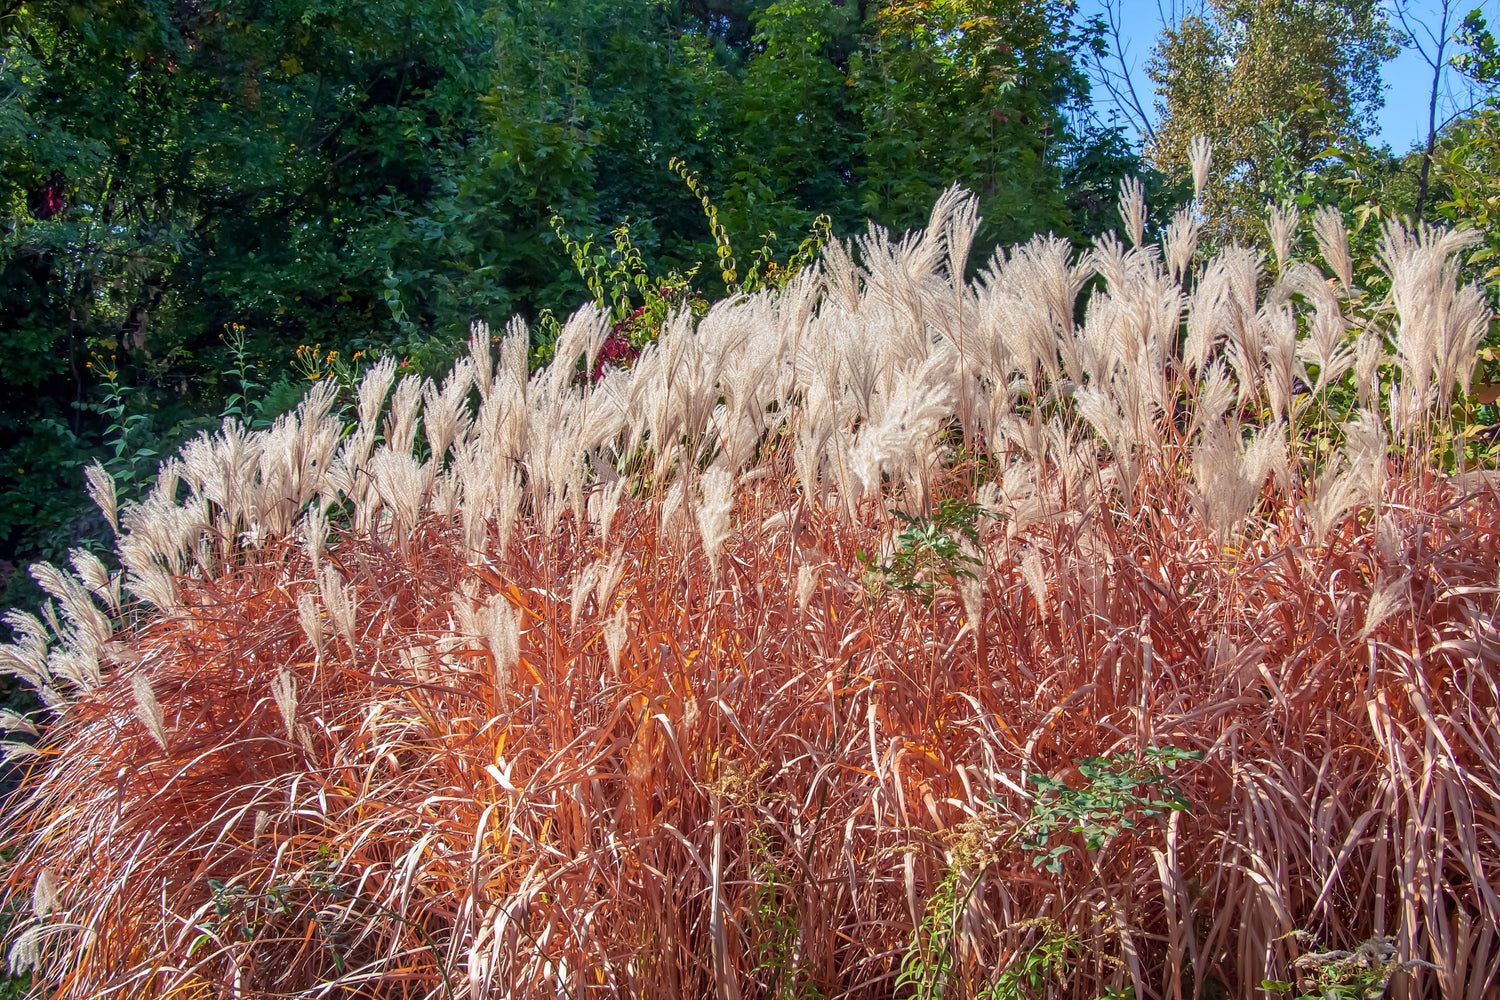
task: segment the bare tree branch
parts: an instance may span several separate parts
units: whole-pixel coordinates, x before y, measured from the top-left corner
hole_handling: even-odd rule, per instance
[[[1432,70],[1428,111],[1428,132],[1422,159],[1415,210],[1417,221],[1422,219],[1429,189],[1431,166],[1437,135],[1440,130],[1437,119],[1437,112],[1445,71],[1448,67],[1446,56],[1447,47],[1452,38],[1451,24],[1454,18],[1453,0],[1439,0],[1437,27],[1435,32],[1430,19],[1422,19],[1413,12],[1411,0],[1394,0],[1393,10],[1406,34],[1410,45],[1423,59]],[[1415,28],[1427,36],[1428,43],[1424,45]]]
[[[1094,59],[1098,81],[1108,93],[1117,111],[1142,138],[1153,143],[1156,137],[1153,121],[1135,86],[1135,77],[1122,31],[1121,0],[1101,0],[1100,4],[1105,17],[1108,55]],[[1161,0],[1157,8],[1161,13]]]

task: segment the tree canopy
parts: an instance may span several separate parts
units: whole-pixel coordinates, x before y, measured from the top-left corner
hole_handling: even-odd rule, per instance
[[[1212,0],[1201,10],[1166,28],[1147,70],[1157,89],[1160,122],[1147,155],[1160,170],[1185,171],[1189,146],[1197,135],[1207,135],[1214,145],[1217,182],[1208,203],[1220,219],[1259,219],[1261,203],[1274,195],[1273,174],[1303,171],[1328,148],[1359,146],[1372,137],[1383,98],[1381,65],[1396,54],[1396,40],[1380,0]],[[1244,239],[1243,227],[1234,234]]]
[[[959,0],[846,3],[827,0],[21,0],[4,10],[0,86],[0,497],[0,559],[55,556],[93,531],[72,504],[83,462],[111,441],[122,464],[215,419],[238,386],[234,370],[291,399],[296,351],[392,351],[418,367],[446,362],[473,322],[572,309],[587,296],[550,223],[579,238],[629,220],[632,241],[652,268],[687,270],[713,253],[698,201],[666,166],[676,156],[700,176],[735,241],[786,251],[826,212],[838,233],[860,232],[866,219],[901,228],[920,221],[937,192],[957,180],[982,195],[989,243],[1050,231],[1081,240],[1102,225],[1099,194],[1138,166],[1118,136],[1076,124],[1089,92],[1077,55],[1091,40],[1067,0]],[[244,331],[239,365],[224,335]]]

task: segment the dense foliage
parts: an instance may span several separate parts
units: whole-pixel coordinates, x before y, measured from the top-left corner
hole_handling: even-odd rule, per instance
[[[1381,66],[1398,51],[1379,0],[1338,0],[1314,4],[1292,0],[1216,0],[1167,30],[1149,65],[1162,117],[1149,151],[1153,161],[1164,168],[1186,168],[1189,145],[1197,135],[1206,135],[1213,142],[1222,177],[1208,198],[1217,216],[1235,238],[1250,239],[1264,201],[1274,196],[1278,176],[1307,169],[1329,148],[1356,149],[1373,134],[1376,114],[1382,105]]]
[[[549,224],[555,212],[579,240],[629,221],[631,241],[650,271],[688,273],[714,252],[697,200],[667,166],[680,156],[711,192],[742,258],[764,241],[784,256],[824,212],[840,234],[862,230],[866,218],[901,227],[918,223],[939,191],[957,179],[981,193],[990,243],[1051,231],[1079,240],[1109,223],[1113,185],[1138,163],[1118,135],[1077,124],[1089,90],[1078,55],[1097,40],[1063,0],[676,3],[647,0],[267,0],[27,0],[6,7],[0,32],[0,571],[102,539],[102,525],[79,507],[82,464],[104,453],[125,490],[134,489],[172,443],[216,421],[232,396],[249,395],[268,418],[299,395],[296,349],[312,369],[384,351],[428,371],[448,363],[475,319],[501,326],[511,315],[572,310],[586,290]],[[719,293],[717,268],[705,267],[698,282]]]
[[[1213,0],[1165,29],[1149,66],[1159,101],[1139,140],[1099,123],[1089,81],[1119,38],[1063,0],[12,0],[0,9],[0,607],[2,784],[17,786],[0,841],[0,934],[12,966],[79,998],[103,993],[473,995],[1040,997],[1486,995],[1500,979],[1494,882],[1496,634],[1500,105],[1476,103],[1405,155],[1371,142],[1381,63],[1403,42],[1374,0]],[[1432,66],[1494,92],[1500,45],[1475,11]]]

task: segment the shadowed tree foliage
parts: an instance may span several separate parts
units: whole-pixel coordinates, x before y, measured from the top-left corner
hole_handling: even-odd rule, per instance
[[[273,418],[301,393],[294,357],[391,353],[420,371],[445,367],[474,322],[569,311],[588,294],[549,224],[555,214],[580,239],[629,220],[631,239],[652,272],[688,271],[714,254],[700,204],[667,165],[680,156],[715,201],[742,257],[763,244],[784,256],[825,212],[841,235],[862,230],[866,218],[898,227],[922,220],[936,193],[957,180],[980,192],[992,243],[1050,230],[1077,240],[1113,221],[1101,195],[1140,164],[1109,134],[1077,134],[1069,116],[1088,96],[1074,57],[1086,41],[1066,2],[757,0],[23,0],[0,14],[0,495],[0,591],[19,565],[104,539],[103,523],[79,507],[82,465],[106,453],[125,494],[144,488],[155,455],[235,408],[251,420]],[[697,279],[717,295],[717,268],[703,267]],[[239,355],[224,341],[228,331],[243,331]]]

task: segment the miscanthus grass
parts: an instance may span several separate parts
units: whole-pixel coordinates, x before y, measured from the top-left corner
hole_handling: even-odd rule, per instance
[[[1298,212],[1274,211],[1275,260],[1236,247],[1204,260],[1191,210],[1148,245],[1139,185],[1125,189],[1130,245],[1108,237],[1082,256],[1050,237],[999,253],[966,282],[975,202],[957,190],[940,200],[926,229],[898,239],[876,228],[787,284],[672,321],[630,367],[595,370],[608,320],[586,308],[567,323],[550,366],[528,373],[526,328],[475,332],[470,352],[436,383],[371,368],[346,421],[326,384],[266,431],[229,422],[168,461],[147,499],[117,506],[107,474],[89,480],[118,533],[119,575],[82,551],[69,569],[33,568],[53,600],[40,620],[13,612],[0,666],[36,686],[50,714],[39,738],[9,745],[25,766],[0,870],[15,907],[8,956],[53,995],[531,997],[1193,997],[1339,988],[1480,1000],[1500,983],[1500,693],[1500,491],[1445,428],[1491,313],[1456,268],[1465,235],[1389,224],[1380,252],[1389,294],[1356,289],[1342,220],[1326,209],[1309,217],[1322,262],[1297,258]]]

